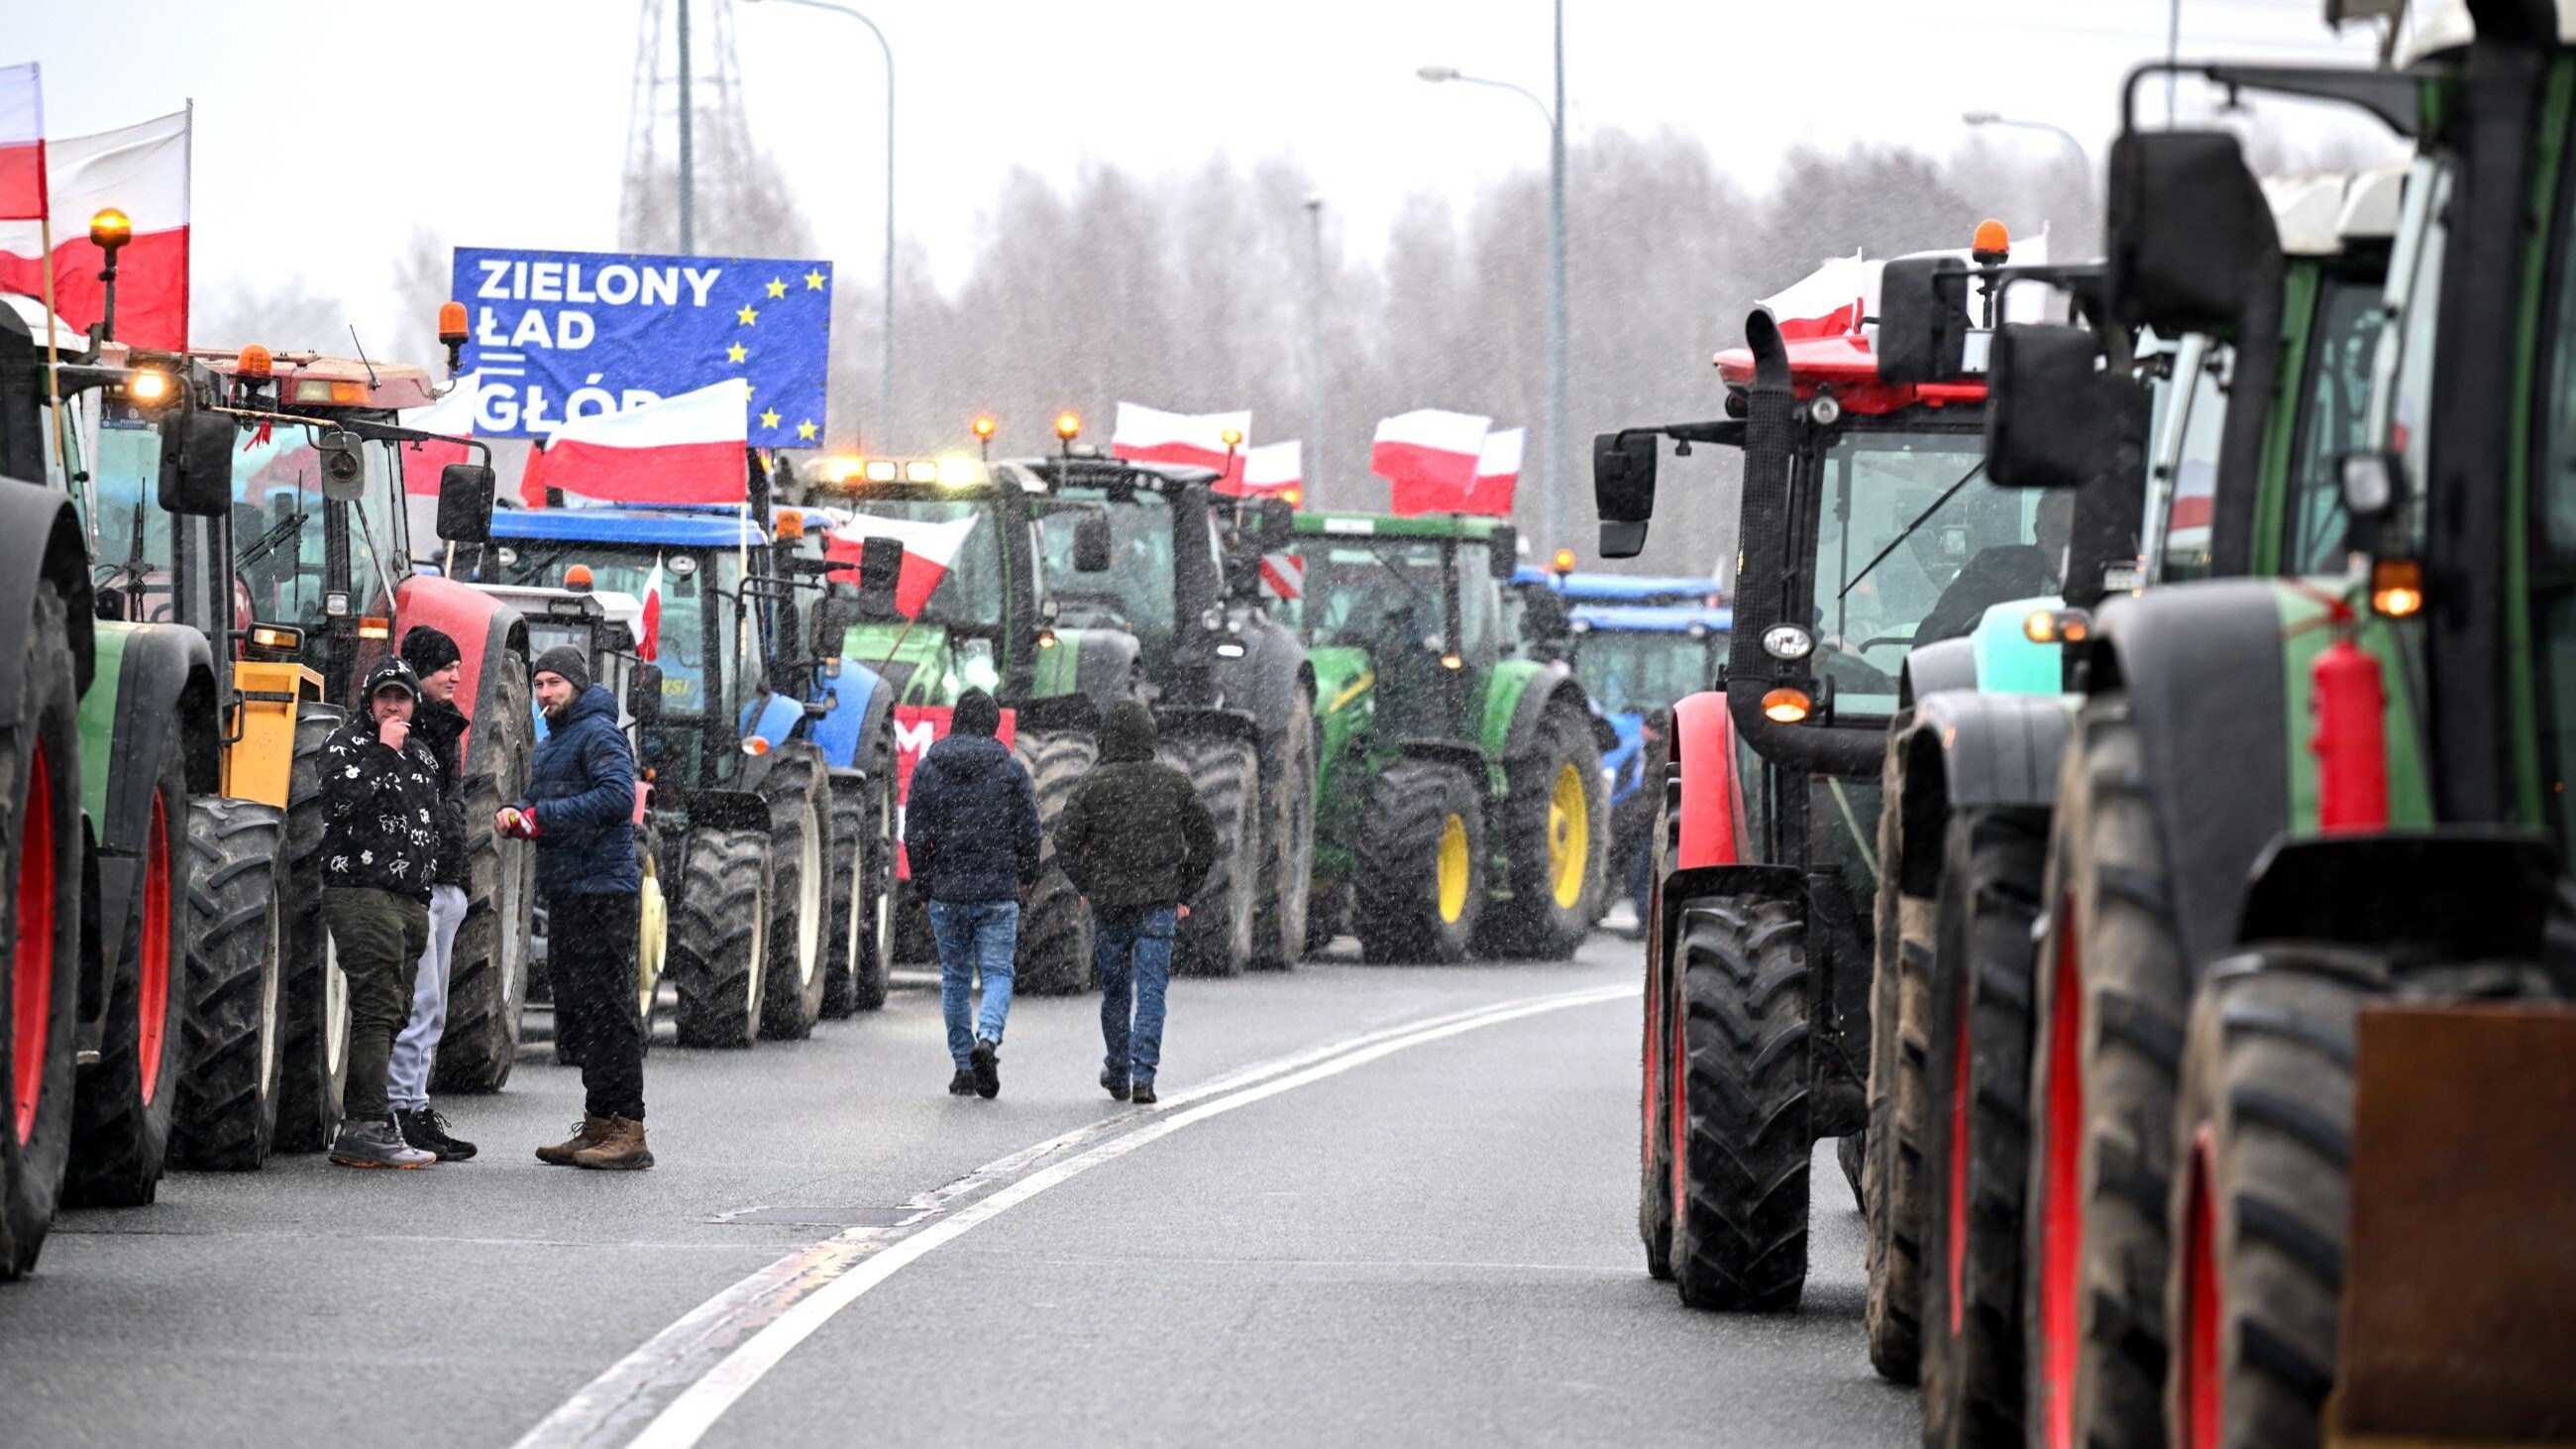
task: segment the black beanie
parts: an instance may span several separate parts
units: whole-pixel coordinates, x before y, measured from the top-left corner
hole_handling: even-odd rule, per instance
[[[548,649],[539,655],[533,666],[532,674],[551,673],[559,675],[571,685],[576,695],[586,692],[592,684],[584,655],[572,645],[559,645]]]
[[[461,651],[455,641],[441,630],[425,624],[412,626],[403,636],[400,649],[401,656],[419,676],[429,676],[461,660]]]
[[[952,713],[952,733],[997,736],[1000,723],[1000,710],[993,696],[981,687],[967,689],[957,700]]]

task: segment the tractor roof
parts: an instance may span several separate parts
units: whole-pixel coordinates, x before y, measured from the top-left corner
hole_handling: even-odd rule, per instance
[[[1300,512],[1294,516],[1296,534],[1310,536],[1381,536],[1427,538],[1460,538],[1478,541],[1490,540],[1496,528],[1506,521],[1499,518],[1453,514],[1429,514],[1409,516],[1355,512]]]
[[[1560,574],[1525,564],[1514,571],[1514,584],[1542,584],[1573,603],[1595,602],[1610,604],[1702,604],[1721,593],[1715,579],[1705,576],[1666,576],[1577,571]]]
[[[1841,334],[1785,339],[1794,393],[1802,399],[1829,388],[1846,413],[1885,414],[1920,405],[1936,408],[1954,404],[1975,404],[1983,401],[1987,391],[1982,381],[1915,384],[1886,383],[1879,379],[1878,360],[1864,336]],[[1723,380],[1731,387],[1749,385],[1754,376],[1754,361],[1749,347],[1720,351],[1713,360]]]
[[[497,509],[492,516],[492,535],[495,539],[546,540],[645,545],[683,549],[728,548],[766,545],[767,537],[737,515],[691,513],[645,509],[580,507],[553,509]]]
[[[1586,631],[1608,633],[1689,633],[1695,626],[1705,632],[1724,632],[1732,629],[1733,611],[1730,607],[1581,604],[1569,610],[1570,622]]]
[[[272,352],[269,363],[281,406],[356,407],[389,410],[425,408],[439,399],[429,372],[414,365],[329,356],[312,352]],[[187,355],[226,379],[240,376],[240,352],[214,348],[190,348]]]

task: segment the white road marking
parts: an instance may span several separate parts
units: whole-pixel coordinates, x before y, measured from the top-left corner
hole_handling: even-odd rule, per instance
[[[632,1449],[689,1449],[785,1356],[844,1309],[904,1267],[999,1215],[1093,1168],[1197,1123],[1413,1047],[1543,1013],[1634,997],[1636,985],[1579,990],[1464,1010],[1362,1034],[1246,1068],[1166,1098],[1155,1108],[1129,1110],[1013,1153],[908,1204],[920,1211],[897,1225],[856,1227],[775,1262],[714,1295],[596,1378],[516,1442],[514,1449],[553,1449],[624,1441]],[[674,1382],[686,1385],[628,1440],[624,1434]],[[948,1205],[998,1183],[997,1189],[952,1212]],[[1016,1174],[1079,1146],[1085,1150],[1023,1175]]]

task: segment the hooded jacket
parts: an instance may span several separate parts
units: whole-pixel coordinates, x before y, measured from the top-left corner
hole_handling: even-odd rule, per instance
[[[398,753],[383,743],[371,708],[361,707],[324,741],[318,767],[325,819],[321,852],[325,886],[384,890],[426,903],[439,864],[435,813],[440,800],[441,768],[432,748],[415,729]]]
[[[538,825],[536,886],[541,895],[638,893],[642,885],[634,850],[632,820],[636,805],[634,760],[627,738],[619,727],[617,698],[606,686],[594,684],[574,697],[559,718],[549,718],[549,733],[535,753],[528,792],[518,805],[534,814]]]
[[[421,697],[412,720],[412,737],[428,745],[442,771],[440,799],[432,814],[438,859],[433,884],[466,888],[469,880],[463,797],[462,738],[470,722],[452,703]]]
[[[1007,901],[1035,884],[1040,873],[1042,838],[1033,785],[1025,768],[996,737],[977,733],[950,733],[930,747],[913,773],[905,812],[904,840],[912,877],[932,901],[951,903]]]
[[[1117,915],[1170,907],[1191,900],[1215,863],[1216,835],[1213,819],[1186,773],[1155,759],[1156,730],[1150,713],[1142,703],[1120,700],[1103,713],[1100,758],[1074,789],[1055,826],[1056,861],[1097,913]]]

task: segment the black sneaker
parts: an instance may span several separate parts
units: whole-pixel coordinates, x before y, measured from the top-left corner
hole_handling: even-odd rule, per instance
[[[1113,1076],[1108,1070],[1104,1069],[1099,1080],[1101,1085],[1114,1100],[1127,1101],[1130,1097],[1130,1085],[1128,1081]]]
[[[426,1107],[418,1109],[397,1109],[395,1114],[399,1130],[408,1144],[433,1152],[442,1161],[463,1161],[472,1159],[477,1153],[476,1145],[453,1136],[441,1114],[435,1108]]]
[[[997,1096],[1000,1088],[997,1044],[991,1040],[978,1038],[970,1057],[973,1089],[980,1097],[991,1099]]]
[[[954,1074],[947,1090],[952,1095],[965,1096],[973,1094],[976,1089],[975,1080],[972,1072],[966,1069],[959,1069]]]
[[[433,1166],[438,1160],[434,1152],[407,1144],[390,1118],[348,1118],[340,1123],[329,1149],[328,1158],[334,1164],[356,1168],[418,1169]]]
[[[1154,1105],[1158,1100],[1151,1081],[1140,1081],[1133,1084],[1130,1099],[1135,1105]]]

